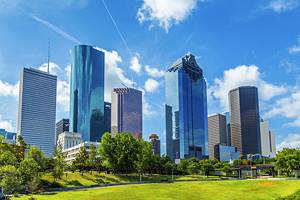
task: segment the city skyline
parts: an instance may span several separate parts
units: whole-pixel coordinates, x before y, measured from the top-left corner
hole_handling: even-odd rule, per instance
[[[259,97],[262,116],[270,122],[270,127],[276,131],[278,146],[289,145],[299,145],[300,138],[299,131],[299,90],[298,86],[299,60],[299,45],[298,38],[300,31],[295,19],[299,18],[299,7],[272,7],[271,0],[266,2],[253,1],[245,6],[232,2],[229,7],[237,8],[228,14],[223,2],[211,1],[193,4],[193,6],[182,7],[182,18],[174,18],[172,14],[164,20],[159,18],[147,19],[140,18],[146,11],[142,8],[152,7],[143,1],[126,3],[114,1],[107,2],[107,6],[110,10],[125,40],[121,39],[104,7],[101,3],[76,3],[72,2],[68,5],[62,5],[55,10],[55,16],[43,11],[56,7],[59,1],[55,1],[47,7],[40,5],[35,6],[43,8],[38,11],[32,7],[19,4],[13,6],[8,4],[8,9],[0,14],[0,24],[2,28],[0,39],[2,46],[0,50],[0,85],[1,90],[0,125],[11,131],[16,131],[17,102],[18,90],[17,86],[19,70],[23,67],[36,66],[36,68],[46,69],[47,55],[48,37],[51,41],[50,48],[50,70],[52,74],[58,75],[58,92],[57,121],[62,118],[68,118],[68,76],[70,60],[68,52],[77,43],[86,43],[107,49],[107,83],[106,100],[110,100],[108,95],[113,87],[120,87],[119,79],[129,85],[135,82],[136,87],[144,91],[144,117],[143,132],[146,138],[152,132],[158,133],[164,145],[164,124],[159,122],[163,121],[164,86],[163,75],[167,67],[171,65],[174,60],[190,51],[194,53],[198,62],[203,69],[208,83],[208,114],[219,112],[228,111],[227,94],[229,90],[239,86],[248,85],[257,86],[260,92]],[[100,19],[95,27],[85,23],[93,17]],[[223,19],[212,17],[216,9]],[[129,19],[133,22],[127,29],[126,25]],[[97,15],[99,11],[103,14],[103,19]],[[190,34],[186,35],[186,29],[191,30]],[[14,46],[18,46],[16,55],[15,51]],[[17,36],[22,31],[22,37]],[[138,22],[143,20],[143,25]],[[26,23],[26,28],[21,25]],[[129,53],[128,48],[134,53]],[[0,10],[4,11],[1,5]],[[260,23],[261,20],[267,23]],[[25,13],[35,13],[29,15]],[[152,28],[148,29],[149,24]]]

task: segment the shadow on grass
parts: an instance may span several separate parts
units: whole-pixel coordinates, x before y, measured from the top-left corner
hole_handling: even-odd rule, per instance
[[[50,192],[48,193],[41,193],[40,195],[46,196],[55,195],[58,193],[54,192]]]
[[[63,182],[67,185],[81,186],[83,186],[83,184],[82,184],[77,180],[66,180]]]

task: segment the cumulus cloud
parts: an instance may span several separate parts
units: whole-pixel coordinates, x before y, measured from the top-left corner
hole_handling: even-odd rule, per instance
[[[285,117],[294,119],[295,120],[284,125],[289,126],[293,126],[300,127],[300,91],[294,91],[290,96],[278,99],[268,112],[265,115],[266,118],[269,118],[277,116],[283,116]]]
[[[271,0],[269,4],[267,5],[266,9],[267,9],[271,10],[277,13],[281,13],[287,11],[292,10],[298,7],[299,5],[299,0]]]
[[[152,67],[151,67],[148,65],[146,65],[145,68],[146,73],[150,76],[156,78],[163,77],[165,75],[165,71],[164,70],[160,70],[156,68]]]
[[[7,82],[3,81],[0,80],[0,96],[7,97],[18,97],[19,89],[19,82],[18,82],[15,84],[11,84]]]
[[[300,148],[300,134],[290,134],[285,138],[284,138],[282,142],[278,144],[277,145],[276,149],[278,150],[276,151],[280,151],[284,148]]]
[[[142,68],[141,64],[140,64],[138,56],[133,56],[130,61],[130,66],[129,68],[135,72],[138,73],[140,73]]]
[[[196,7],[198,0],[144,0],[142,6],[138,9],[137,16],[138,19],[140,23],[142,23],[148,21],[151,23],[151,26],[157,24],[161,27],[167,32],[171,27],[173,24],[177,24],[183,21],[189,16],[192,11]]]
[[[283,86],[278,86],[267,82],[262,79],[261,74],[258,67],[254,65],[246,66],[247,65],[243,65],[224,71],[223,77],[215,79],[213,85],[209,87],[208,91],[211,99],[215,99],[219,100],[221,105],[223,109],[227,110],[229,109],[228,98],[228,93],[230,90],[240,86],[257,86],[259,93],[259,98],[264,101],[269,100],[276,96],[283,94],[287,92],[287,88]]]
[[[7,131],[11,132],[15,131],[14,128],[14,126],[12,124],[12,120],[7,120],[3,119],[3,117],[0,113],[0,128],[2,128],[6,130]]]
[[[144,85],[144,88],[146,92],[151,92],[149,93],[155,92],[158,88],[160,84],[159,83],[159,82],[153,79],[149,78],[150,79],[147,79]]]

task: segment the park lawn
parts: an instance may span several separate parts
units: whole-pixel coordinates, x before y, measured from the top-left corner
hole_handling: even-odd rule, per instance
[[[52,175],[51,174],[47,174],[43,176],[42,177],[43,182],[46,184],[51,185],[50,187],[68,187],[83,186],[87,186],[106,183],[115,183],[130,182],[139,181],[139,174],[120,175],[106,174],[102,173],[92,172],[91,173],[87,172],[82,174],[78,172],[68,172],[67,175],[62,176],[61,179],[57,180],[54,184],[54,179]],[[143,175],[142,180],[145,181],[171,180],[173,178],[169,175],[162,175],[154,174],[150,175],[146,174],[148,175]],[[174,180],[200,180],[207,177],[205,177],[201,175],[182,175],[180,176],[174,176]],[[212,176],[209,178],[217,178]]]
[[[73,191],[56,193],[39,195],[35,195],[31,196],[39,200],[116,200],[114,199],[122,200],[151,200],[155,199],[160,200],[181,200],[185,199],[194,200],[208,199],[216,200],[214,199],[223,200],[227,199],[234,200],[260,200],[277,199],[275,198],[287,196],[294,193],[300,189],[300,181],[296,180],[245,180],[239,181],[237,180],[231,181],[209,181],[187,182],[165,183],[148,184],[138,185],[131,185],[115,186],[77,191]],[[13,200],[28,200],[29,196],[14,197]]]

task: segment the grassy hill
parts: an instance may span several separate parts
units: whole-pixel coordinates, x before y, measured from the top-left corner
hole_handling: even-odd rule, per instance
[[[300,190],[300,181],[294,180],[244,180],[242,181],[211,181],[166,183],[154,184],[132,185],[115,186],[95,189],[94,189],[46,194],[31,196],[32,197],[38,200],[116,200],[114,199],[122,200],[151,200],[155,199],[160,200],[180,200],[184,199],[195,200],[207,199],[208,200],[216,200],[214,199],[223,200],[227,199],[234,200],[241,200],[239,199],[248,200],[265,200],[288,196],[294,193],[298,190]],[[28,196],[14,197],[13,200],[28,200],[30,196]]]

